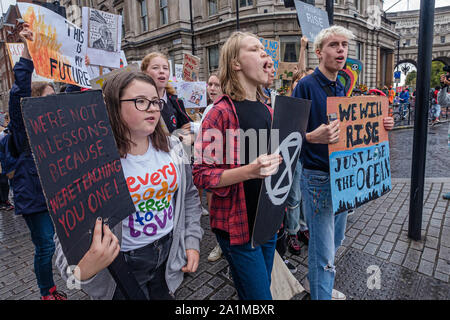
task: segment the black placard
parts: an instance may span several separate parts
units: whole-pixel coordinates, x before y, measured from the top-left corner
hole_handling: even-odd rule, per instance
[[[311,101],[302,99],[285,96],[277,96],[275,100],[274,116],[273,117],[269,153],[279,152],[283,159],[276,174],[264,179],[261,189],[255,221],[253,228],[252,247],[266,243],[278,231],[281,226],[285,212],[285,207],[288,194],[292,184],[292,180],[300,153],[304,134],[307,127],[311,105]],[[274,143],[276,141],[280,143]]]
[[[90,246],[93,229],[97,217],[101,217],[111,228],[135,211],[125,180],[119,156],[101,91],[96,90],[79,93],[62,94],[36,98],[25,98],[22,102],[22,111],[26,130],[50,214],[69,265],[77,265]]]

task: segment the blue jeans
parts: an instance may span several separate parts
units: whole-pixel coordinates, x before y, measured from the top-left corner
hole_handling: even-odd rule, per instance
[[[300,180],[302,169],[302,165],[299,159],[293,176],[293,180],[292,185],[287,198],[287,209],[285,221],[286,225],[286,229],[289,235],[295,235],[299,230],[303,231],[307,230],[306,222],[304,221],[303,212],[301,204],[301,199]]]
[[[301,188],[304,204],[306,220],[309,228],[310,236],[308,248],[308,278],[310,285],[311,300],[330,300],[334,284],[335,274],[335,270],[334,261],[336,252],[344,239],[347,217],[347,211],[336,215],[332,212],[332,205],[329,174],[325,172],[314,170],[303,169],[301,180]]]
[[[441,106],[438,104],[436,104],[432,107],[434,107],[434,117],[435,119],[439,119],[441,111]]]
[[[216,233],[217,240],[227,261],[228,261],[235,286],[240,300],[272,300],[271,290],[270,292],[271,276],[275,251],[277,235],[275,234],[269,241],[262,245],[252,248],[251,242],[241,245],[230,245],[229,239],[225,238]]]
[[[42,296],[49,295],[49,291],[54,285],[52,267],[52,258],[55,251],[54,236],[54,226],[47,210],[46,212],[23,215],[23,217],[31,233],[31,238],[35,247],[34,268],[39,289]]]

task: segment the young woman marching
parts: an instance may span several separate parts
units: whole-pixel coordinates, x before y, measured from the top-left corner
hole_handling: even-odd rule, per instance
[[[261,154],[263,150],[258,150],[257,154],[250,154],[250,141],[240,138],[239,131],[256,130],[258,136],[259,130],[270,132],[272,117],[272,110],[256,98],[262,97],[261,86],[267,82],[270,71],[268,67],[269,60],[262,44],[254,34],[237,32],[231,35],[222,48],[219,66],[219,78],[224,95],[218,100],[202,122],[202,128],[195,145],[197,159],[194,165],[194,181],[197,187],[211,190],[213,194],[210,210],[210,219],[211,227],[230,266],[234,283],[240,299],[272,299],[270,288],[271,273],[276,243],[276,233],[266,244],[252,248],[250,241],[257,208],[257,204],[263,179],[275,173],[281,161],[281,157],[276,154],[271,155]],[[222,140],[218,138],[211,143],[211,134],[215,136],[220,131]],[[251,141],[252,145],[259,146],[259,142]],[[212,145],[215,150],[207,155]],[[236,132],[230,136],[226,134],[231,132]],[[241,152],[246,154],[241,158]]]
[[[141,71],[151,76],[155,83],[159,95],[166,105],[161,114],[168,131],[170,133],[177,129],[184,129],[187,133],[191,131],[191,123],[194,123],[191,118],[187,114],[182,100],[178,99],[174,88],[168,84],[170,75],[169,62],[167,58],[164,54],[157,52],[152,52],[144,57],[141,64]]]
[[[105,101],[128,187],[137,211],[125,219],[112,230],[99,219],[96,223],[91,247],[78,264],[78,270],[74,274],[79,281],[83,290],[95,299],[107,299],[120,300],[125,299],[107,269],[120,251],[124,252],[125,259],[145,295],[151,300],[162,299],[173,299],[175,291],[183,280],[183,272],[195,272],[199,262],[199,245],[203,232],[200,226],[201,208],[197,190],[193,184],[190,166],[182,151],[181,143],[178,139],[166,136],[160,122],[160,113],[166,105],[159,97],[156,84],[151,77],[143,73],[123,72],[106,81],[103,87]],[[64,277],[68,265],[59,245],[57,265]],[[151,212],[142,211],[143,205],[153,198],[155,205]],[[154,177],[155,172],[166,172],[153,179],[138,179],[145,176]],[[164,204],[160,206],[155,203]]]

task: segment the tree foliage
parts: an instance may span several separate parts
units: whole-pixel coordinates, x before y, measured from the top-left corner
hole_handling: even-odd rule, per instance
[[[440,85],[440,76],[446,72],[442,71],[445,64],[439,61],[432,61],[431,74],[430,84],[430,88],[435,88],[435,87]],[[410,86],[416,86],[417,71],[413,70],[407,74],[405,81],[405,85]]]
[[[440,76],[445,73],[443,70],[444,65],[445,64],[439,61],[434,61],[432,62],[431,73],[431,78],[430,87],[433,88],[440,85]]]
[[[409,72],[406,77],[405,81],[405,85],[410,86],[416,86],[416,82],[417,72],[416,70],[412,70],[414,71]]]

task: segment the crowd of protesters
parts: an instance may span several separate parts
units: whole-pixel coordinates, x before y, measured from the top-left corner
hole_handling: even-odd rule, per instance
[[[341,26],[333,26],[319,32],[314,42],[314,51],[320,62],[315,69],[306,67],[305,54],[308,40],[302,36],[298,64],[288,93],[294,97],[311,100],[312,104],[304,141],[287,200],[282,228],[261,245],[253,247],[251,241],[262,181],[276,172],[283,159],[277,154],[267,154],[258,139],[256,156],[252,158],[250,141],[235,134],[232,145],[224,137],[221,147],[227,152],[198,157],[193,164],[185,150],[193,147],[196,155],[202,155],[212,141],[208,135],[211,130],[222,133],[254,130],[267,133],[269,142],[276,92],[270,89],[274,80],[274,64],[256,35],[244,32],[234,32],[221,48],[218,72],[211,74],[207,80],[208,107],[204,111],[200,122],[193,121],[170,83],[169,61],[166,55],[155,51],[146,55],[141,64],[141,72],[121,72],[106,80],[102,88],[106,106],[125,177],[145,176],[165,166],[173,169],[164,182],[173,186],[173,196],[166,199],[174,213],[166,225],[149,237],[131,215],[111,229],[100,217],[95,223],[91,246],[75,268],[74,275],[81,288],[93,299],[125,300],[107,268],[121,252],[147,299],[173,300],[185,273],[196,272],[200,261],[200,244],[204,232],[200,225],[201,215],[207,215],[217,243],[208,256],[208,261],[216,261],[223,256],[227,261],[238,296],[243,300],[272,300],[271,277],[276,250],[283,257],[287,267],[294,271],[279,240],[285,241],[290,254],[299,255],[302,240],[308,247],[308,276],[304,286],[314,300],[345,300],[345,294],[334,289],[335,269],[335,255],[344,238],[348,211],[336,215],[332,212],[328,150],[328,145],[339,142],[339,120],[328,122],[326,101],[329,96],[342,97],[346,95],[343,85],[337,79],[338,73],[345,65],[353,33]],[[13,176],[9,176],[14,195],[15,213],[23,216],[29,229],[35,249],[34,269],[42,300],[64,300],[68,297],[54,285],[51,258],[56,254],[56,265],[66,281],[68,263],[54,230],[26,134],[19,100],[24,97],[56,94],[50,83],[32,83],[33,62],[26,46],[23,55],[14,68],[15,82],[10,94],[8,134],[8,146],[16,160]],[[33,33],[25,23],[20,35],[24,40],[33,41]],[[442,91],[435,95],[440,105],[450,104],[450,97]],[[383,118],[384,129],[391,130],[394,125],[393,117]],[[396,99],[392,88],[383,88],[391,103]],[[1,206],[10,206],[5,191],[1,190]],[[406,89],[398,98],[409,101],[409,93]],[[202,193],[206,193],[206,209],[201,205]],[[230,154],[236,161],[227,161]],[[135,203],[137,213],[140,204]]]

